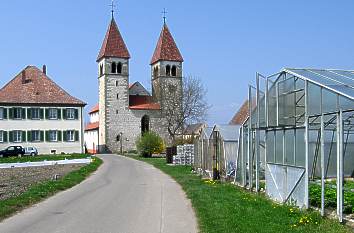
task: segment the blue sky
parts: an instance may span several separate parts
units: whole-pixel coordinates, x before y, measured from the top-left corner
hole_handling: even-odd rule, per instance
[[[227,123],[247,96],[247,85],[254,82],[255,72],[270,74],[277,72],[284,67],[302,67],[354,69],[354,1],[350,0],[335,1],[329,0],[266,1],[262,0],[254,1],[224,0],[219,1],[185,0],[174,1],[166,0],[143,1],[133,0],[119,0],[117,4],[116,20],[132,57],[130,65],[130,82],[139,81],[149,88],[150,71],[149,62],[155,47],[162,25],[162,9],[167,8],[167,22],[171,31],[184,58],[184,74],[200,77],[208,91],[207,99],[212,106],[208,118],[208,123]],[[27,65],[35,65],[39,67],[46,63],[49,76],[70,93],[88,103],[89,108],[97,102],[98,90],[96,58],[110,19],[110,0],[71,1],[67,0],[53,1],[33,0],[29,1],[17,0],[7,0],[1,2],[0,9],[1,34],[0,39],[0,86],[4,85]]]

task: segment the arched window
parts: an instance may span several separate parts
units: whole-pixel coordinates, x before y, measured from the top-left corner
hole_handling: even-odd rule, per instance
[[[102,76],[103,74],[103,64],[101,64],[99,70],[99,75]]]
[[[117,66],[115,62],[113,62],[111,68],[111,73],[116,73],[117,71]]]
[[[175,65],[173,65],[171,71],[171,75],[175,77],[177,74],[177,69]]]
[[[117,73],[121,74],[122,72],[122,64],[120,61],[117,65]]]
[[[117,142],[120,141],[120,137],[121,138],[120,134],[116,136],[116,140]]]
[[[158,67],[156,67],[158,66],[154,67],[153,76],[155,78],[159,77],[158,76]]]
[[[171,69],[170,65],[167,65],[166,68],[166,76],[170,76],[171,74]]]
[[[141,134],[145,134],[144,133],[149,131],[149,117],[148,115],[144,115],[141,120]]]

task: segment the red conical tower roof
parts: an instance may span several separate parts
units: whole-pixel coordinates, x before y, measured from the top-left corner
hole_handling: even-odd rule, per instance
[[[171,34],[168,28],[166,22],[163,26],[159,39],[152,58],[151,60],[151,64],[152,64],[160,60],[171,61],[183,62],[183,58]]]
[[[97,61],[104,57],[114,57],[130,59],[130,55],[128,50],[120,33],[114,18],[113,17],[109,26],[102,45],[101,49],[97,58]]]

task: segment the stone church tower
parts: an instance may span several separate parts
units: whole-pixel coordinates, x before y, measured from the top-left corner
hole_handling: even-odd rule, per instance
[[[117,152],[135,149],[135,142],[138,136],[146,131],[151,130],[156,132],[165,139],[166,143],[170,140],[166,126],[165,109],[171,99],[177,100],[177,109],[180,109],[181,104],[182,82],[182,65],[183,59],[171,34],[166,24],[164,23],[156,48],[151,61],[152,79],[152,95],[138,82],[129,85],[129,63],[130,55],[116,23],[113,17],[110,23],[97,59],[98,67],[99,93],[99,109],[98,150],[101,152]]]

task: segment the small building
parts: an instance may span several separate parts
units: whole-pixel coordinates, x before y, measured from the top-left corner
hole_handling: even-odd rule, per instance
[[[247,100],[245,100],[241,107],[239,109],[233,117],[229,123],[231,125],[242,125],[247,119],[249,115],[249,101]]]
[[[206,127],[206,124],[204,123],[195,123],[197,124],[193,124],[187,125],[187,126],[183,132],[183,139],[186,140],[193,139],[199,137],[199,136],[204,128]]]
[[[97,104],[90,110],[89,115],[89,123],[85,125],[85,130],[84,137],[85,147],[88,153],[94,154],[98,153],[99,137],[99,105]]]
[[[40,154],[80,153],[84,152],[83,148],[83,109],[86,104],[82,101],[70,95],[47,76],[45,65],[42,70],[32,66],[28,66],[16,76],[0,90],[0,148],[3,149],[11,145],[32,146],[36,147]]]
[[[212,159],[212,168],[217,170],[220,177],[226,178],[234,176],[236,165],[236,159],[238,148],[238,144],[240,125],[215,125],[210,136],[209,151],[209,160]]]

